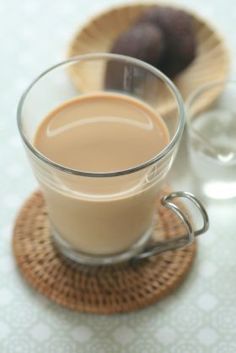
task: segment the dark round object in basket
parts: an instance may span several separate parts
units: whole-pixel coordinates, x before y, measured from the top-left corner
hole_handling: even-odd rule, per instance
[[[144,12],[142,16],[138,19],[137,24],[147,23],[151,23],[162,30],[164,36],[165,48],[165,52],[160,63],[155,65],[170,77],[174,77],[188,66],[192,62],[196,55],[196,40],[193,25],[192,16],[184,11],[170,7],[162,6],[155,6]]]
[[[160,29],[156,26],[152,24],[148,23],[143,23],[130,28],[129,30],[121,34],[114,43],[110,52],[114,53],[126,55],[142,60],[150,64],[154,65],[158,63],[163,53],[164,46],[163,39],[163,35]]]
[[[155,66],[159,63],[164,52],[164,44],[162,31],[156,26],[150,23],[142,23],[132,27],[128,30],[120,35],[113,44],[111,49],[111,53],[120,54],[136,58]],[[130,72],[122,62],[121,64],[116,61],[110,60],[107,66],[106,75],[106,80],[105,84],[107,88],[114,89],[120,89],[126,87],[132,90],[133,86],[137,84],[138,80],[142,79],[142,74],[141,69],[138,73]],[[127,79],[125,71],[131,73]]]

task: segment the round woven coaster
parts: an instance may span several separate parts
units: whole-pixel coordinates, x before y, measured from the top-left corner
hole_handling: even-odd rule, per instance
[[[157,301],[167,295],[179,285],[190,268],[196,251],[196,244],[174,251],[170,251],[136,263],[126,263],[118,265],[92,268],[79,265],[69,261],[59,254],[52,241],[50,235],[46,209],[43,197],[40,192],[35,192],[24,204],[17,218],[14,230],[13,247],[18,266],[26,279],[39,292],[55,302],[73,310],[101,314],[110,314],[122,312],[127,312],[143,308]],[[184,228],[170,211],[162,207],[158,207],[159,220],[157,229],[158,235],[164,239],[183,234]]]

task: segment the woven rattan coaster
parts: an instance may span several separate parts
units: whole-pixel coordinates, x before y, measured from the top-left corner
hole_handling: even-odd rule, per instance
[[[77,265],[69,261],[58,253],[50,237],[48,220],[44,200],[40,192],[35,192],[25,203],[20,211],[15,225],[13,243],[14,252],[19,268],[29,283],[42,294],[59,304],[77,311],[101,314],[110,314],[122,312],[128,312],[146,307],[167,295],[179,285],[190,268],[196,251],[196,244],[174,251],[170,251],[143,261],[134,264],[126,263],[114,266],[108,266],[92,268]],[[163,238],[168,238],[184,233],[184,228],[170,211],[162,207],[158,207],[157,211],[159,215],[158,234]]]

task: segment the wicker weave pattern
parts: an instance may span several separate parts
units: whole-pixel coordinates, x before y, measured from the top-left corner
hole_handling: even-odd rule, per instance
[[[35,192],[25,203],[20,211],[15,225],[13,243],[14,252],[19,268],[28,282],[41,293],[57,303],[73,310],[101,314],[110,314],[122,312],[128,312],[146,307],[167,295],[181,283],[191,266],[196,250],[196,244],[180,250],[169,252],[135,264],[128,263],[119,265],[95,268],[89,268],[77,265],[67,260],[58,253],[53,244],[50,237],[49,228],[44,200],[40,192]],[[157,231],[164,238],[172,237],[183,232],[183,227],[168,210],[158,207],[157,211],[160,219]]]

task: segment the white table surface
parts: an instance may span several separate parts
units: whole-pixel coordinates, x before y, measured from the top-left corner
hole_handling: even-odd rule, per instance
[[[210,231],[199,240],[199,252],[191,273],[181,287],[170,296],[157,304],[139,312],[109,317],[75,313],[60,307],[39,295],[24,282],[17,271],[11,248],[12,228],[16,213],[25,198],[37,186],[26,159],[16,126],[16,108],[18,100],[23,90],[37,74],[49,66],[63,59],[69,39],[76,29],[90,15],[113,4],[120,4],[120,0],[59,0],[55,1],[41,0],[0,0],[0,44],[1,48],[0,101],[1,105],[0,132],[0,270],[0,353],[73,353],[77,352],[90,353],[136,352],[159,353],[165,352],[176,353],[236,353],[236,227],[236,201],[220,203],[212,202],[207,203],[211,222]],[[211,22],[224,36],[231,50],[232,62],[232,76],[236,71],[236,34],[236,14],[233,0],[180,0],[175,2],[194,10]],[[188,168],[180,168],[182,158],[180,154],[171,175],[173,186],[178,189],[193,190],[194,181]]]

